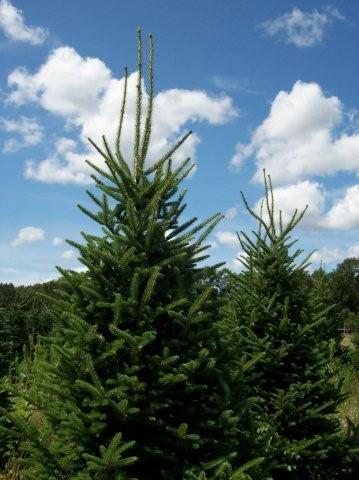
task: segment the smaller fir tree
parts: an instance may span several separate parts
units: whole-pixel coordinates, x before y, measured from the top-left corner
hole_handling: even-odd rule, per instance
[[[354,466],[349,442],[342,433],[336,411],[343,399],[341,392],[340,372],[328,367],[331,359],[330,337],[334,332],[327,332],[328,320],[328,308],[323,306],[321,301],[314,305],[307,288],[303,284],[303,272],[306,268],[308,257],[301,262],[296,263],[303,250],[293,248],[295,242],[291,238],[292,232],[305,213],[296,211],[286,225],[282,222],[282,212],[276,219],[271,178],[264,173],[265,195],[260,215],[251,209],[243,195],[244,204],[251,216],[258,222],[259,228],[251,237],[242,231],[239,238],[243,253],[241,260],[245,270],[233,279],[233,284],[228,295],[224,324],[237,333],[232,339],[232,348],[245,355],[249,362],[252,357],[256,363],[254,379],[251,386],[252,396],[261,398],[262,412],[255,417],[272,426],[272,434],[270,446],[266,453],[266,464],[270,468],[273,479],[280,480],[344,479],[353,473]],[[256,439],[261,440],[260,433]]]

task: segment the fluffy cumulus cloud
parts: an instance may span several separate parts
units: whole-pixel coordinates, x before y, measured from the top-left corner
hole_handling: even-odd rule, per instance
[[[57,246],[61,245],[63,243],[63,239],[61,237],[55,236],[52,240],[52,245]]]
[[[338,248],[324,247],[320,249],[313,252],[310,258],[310,262],[313,264],[321,264],[326,265],[335,264],[339,262],[345,258],[345,251]]]
[[[347,230],[359,228],[359,183],[346,189],[344,196],[335,202],[326,214],[322,222],[324,227],[332,229],[343,230]]]
[[[0,128],[3,130],[12,134],[17,134],[18,138],[11,137],[4,142],[3,149],[4,153],[14,152],[22,148],[37,145],[42,141],[44,134],[43,128],[35,119],[23,116],[18,117],[20,118],[13,119],[0,118]]]
[[[238,214],[238,207],[234,206],[235,207],[231,207],[226,211],[225,215],[225,219],[229,220],[233,220]]]
[[[18,68],[11,72],[8,78],[8,85],[14,88],[7,99],[11,102],[20,105],[31,101],[39,103],[43,108],[55,114],[63,116],[73,122],[80,124],[86,118],[97,112],[99,100],[111,81],[111,73],[102,61],[96,58],[83,58],[73,49],[69,47],[60,47],[53,51],[44,65],[34,74],[29,73],[25,68]]]
[[[306,213],[302,221],[303,226],[304,225],[318,226],[318,224],[321,220],[321,215],[323,211],[325,200],[325,191],[319,183],[315,182],[311,182],[306,180],[295,184],[274,188],[273,193],[276,212],[282,211],[282,219],[284,223],[288,222],[296,211],[299,213],[307,207]],[[259,214],[262,201],[262,199],[255,204],[255,209]],[[265,216],[265,208],[264,210],[264,218]]]
[[[242,262],[242,258],[244,261],[247,257],[248,258],[244,251],[243,250],[239,250],[231,261],[227,262],[226,263],[228,268],[233,271],[237,273],[241,272],[245,269],[245,265]]]
[[[333,265],[344,260],[346,258],[359,257],[359,244],[355,244],[347,248],[333,248],[325,246],[317,250],[312,254],[310,258],[310,262],[315,265],[321,264],[324,265]]]
[[[292,44],[298,47],[311,47],[322,42],[328,26],[336,20],[343,20],[344,18],[340,12],[336,8],[328,6],[320,11],[314,10],[311,12],[304,12],[298,8],[294,8],[291,13],[286,13],[281,16],[258,25],[268,36],[276,37],[288,44]]]
[[[314,83],[306,83],[297,81],[290,92],[282,91],[278,93],[273,102],[268,116],[254,132],[250,144],[237,144],[236,152],[231,161],[232,167],[238,168],[246,158],[253,156],[257,165],[256,180],[261,180],[263,167],[270,172],[274,181],[278,183],[287,183],[296,181],[308,175],[330,175],[342,171],[359,173],[359,132],[355,127],[352,133],[337,133],[344,117],[342,104],[336,96],[326,96],[318,84]]]
[[[230,231],[217,231],[215,235],[218,243],[227,247],[238,247],[239,243],[239,242],[238,238],[236,234]]]
[[[76,152],[77,144],[73,139],[63,137],[57,140],[55,144],[53,153],[45,159],[37,163],[31,160],[26,161],[25,177],[47,183],[51,183],[68,184],[68,183],[83,184],[89,183],[91,171],[90,167],[85,162],[84,155]],[[85,157],[99,164],[99,159],[91,153]]]
[[[8,0],[0,0],[0,28],[7,37],[14,41],[25,42],[34,45],[42,44],[45,40],[48,34],[46,29],[42,27],[25,25],[25,22],[22,11],[18,9]]]
[[[65,251],[61,254],[61,258],[68,260],[75,258],[75,251],[71,249]]]
[[[97,158],[89,149],[87,138],[91,137],[95,142],[100,142],[102,134],[105,134],[110,144],[114,142],[119,112],[124,86],[124,78],[118,79],[113,77],[110,71],[102,61],[96,58],[82,58],[72,47],[61,47],[54,50],[45,63],[33,74],[22,68],[15,69],[7,78],[11,90],[6,101],[16,105],[36,103],[49,112],[64,119],[68,127],[79,133],[78,141],[62,138],[56,145],[53,155],[40,162],[27,164],[26,176],[47,182],[76,183],[86,183],[89,179],[89,171],[83,159],[93,156],[90,160]],[[171,89],[157,93],[154,100],[154,112],[152,136],[147,161],[152,162],[160,157],[184,131],[187,124],[195,122],[207,122],[213,125],[223,124],[236,116],[237,112],[230,97],[224,95],[213,97],[202,91],[179,89]],[[130,159],[133,151],[136,81],[137,75],[133,72],[128,79],[127,107],[124,122],[122,148],[126,158]],[[193,134],[184,144],[177,160],[188,156],[195,157],[195,150],[200,138]],[[144,92],[144,115],[148,96]]]
[[[40,241],[44,239],[45,237],[45,233],[43,229],[31,226],[30,226],[20,229],[15,239],[13,241],[11,245],[15,247],[26,243],[32,243]]]
[[[321,183],[306,180],[292,184],[275,188],[273,190],[276,212],[282,211],[283,222],[288,222],[296,210],[300,213],[307,205],[308,207],[301,224],[303,226],[309,226],[318,229],[338,230],[347,231],[359,228],[359,184],[354,185],[345,189],[344,194],[335,200],[329,208],[325,208],[326,200],[329,195]],[[257,201],[254,209],[259,213],[262,199]]]

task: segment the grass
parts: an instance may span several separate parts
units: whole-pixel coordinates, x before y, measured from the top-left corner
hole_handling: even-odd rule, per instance
[[[348,419],[354,426],[359,426],[359,375],[352,372],[350,374],[348,371],[348,377],[345,388],[349,394],[348,398],[344,401],[339,410],[339,416],[342,424],[345,429],[348,425]]]
[[[348,366],[345,368],[345,381],[343,386],[344,392],[348,394],[347,398],[341,405],[338,413],[342,425],[345,430],[348,426],[348,420],[355,426],[359,426],[359,373],[353,371],[353,369]],[[346,334],[343,338],[342,345],[352,351],[354,348],[352,340],[352,335]]]
[[[16,466],[12,465],[8,465],[6,468],[6,470],[2,475],[0,472],[0,480],[20,480],[20,477],[19,472]]]

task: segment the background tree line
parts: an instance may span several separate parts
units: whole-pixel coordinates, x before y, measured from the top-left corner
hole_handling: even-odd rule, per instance
[[[30,334],[35,338],[39,335],[45,335],[49,332],[53,325],[53,316],[48,305],[49,303],[40,293],[49,294],[55,289],[56,281],[29,286],[15,286],[10,283],[0,284],[0,377],[6,374],[10,365],[17,356],[21,356],[23,346],[28,343]]]
[[[55,318],[52,313],[48,301],[42,294],[51,294],[58,286],[58,280],[29,286],[15,286],[10,283],[0,283],[0,375],[2,376],[6,374],[10,365],[21,353],[24,345],[28,344],[29,336],[45,335],[51,330]],[[353,342],[356,337],[356,333],[359,329],[359,258],[345,258],[333,271],[327,271],[322,267],[315,270],[311,273],[307,272],[303,273],[303,287],[313,291],[320,290],[324,301],[327,306],[332,306],[331,314],[336,317],[335,327],[337,331],[336,335],[341,335],[344,330],[353,335]],[[216,289],[219,297],[224,296],[230,287],[231,278],[239,275],[223,269],[206,281]]]

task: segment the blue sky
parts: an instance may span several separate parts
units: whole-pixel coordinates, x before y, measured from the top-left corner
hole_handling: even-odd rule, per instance
[[[359,256],[359,132],[358,89],[359,13],[356,0],[323,2],[280,0],[205,0],[173,2],[166,0],[105,0],[78,0],[74,3],[67,0],[0,0],[0,180],[0,281],[29,284],[53,278],[56,274],[54,265],[79,269],[76,253],[63,240],[80,238],[79,231],[94,231],[95,227],[76,207],[76,203],[89,204],[84,191],[89,185],[85,157],[98,161],[86,142],[86,136],[99,137],[102,133],[113,139],[123,79],[123,66],[128,65],[130,74],[135,71],[136,29],[140,25],[146,38],[150,31],[155,36],[156,89],[154,129],[149,160],[153,161],[181,134],[191,127],[195,133],[181,151],[183,156],[191,155],[198,168],[185,185],[189,190],[187,216],[203,218],[217,211],[227,214],[211,237],[213,261],[225,260],[230,268],[238,269],[239,244],[234,235],[237,230],[250,230],[253,226],[240,201],[240,190],[244,191],[254,209],[262,196],[261,172],[264,167],[273,179],[276,202],[286,216],[309,203],[308,213],[296,233],[305,252],[317,249],[313,257],[313,267],[323,261],[329,270],[346,256]],[[127,112],[124,149],[130,151],[133,114],[133,105]],[[130,100],[132,96],[134,77],[130,75]]]

